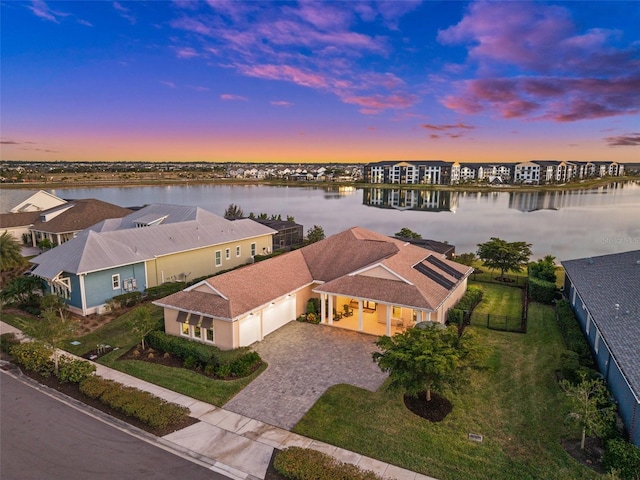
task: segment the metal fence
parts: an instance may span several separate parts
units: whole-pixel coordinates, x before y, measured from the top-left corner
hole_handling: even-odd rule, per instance
[[[502,278],[499,273],[493,272],[474,271],[469,278],[474,281],[499,284],[510,286],[517,286],[522,287],[527,284],[527,276],[505,274]]]

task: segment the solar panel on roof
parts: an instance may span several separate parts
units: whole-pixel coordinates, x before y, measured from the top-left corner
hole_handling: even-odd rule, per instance
[[[438,273],[431,269],[423,263],[417,263],[413,268],[424,275],[437,283],[443,287],[447,289],[451,289],[455,284],[455,283],[447,279]]]
[[[463,273],[458,271],[440,259],[432,255],[425,259],[430,263],[457,279],[463,278]]]

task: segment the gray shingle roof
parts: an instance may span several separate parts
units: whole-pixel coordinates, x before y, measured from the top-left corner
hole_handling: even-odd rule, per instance
[[[640,399],[640,250],[628,252],[566,261],[562,262],[566,272],[591,315],[593,320],[632,388],[637,398]],[[577,299],[577,308],[581,307]]]
[[[151,259],[155,257],[272,233],[273,230],[249,219],[243,220],[229,221],[205,210],[195,207],[159,206],[165,208],[167,219],[171,216],[174,223],[135,228],[135,220],[163,210],[156,205],[152,205],[121,219],[103,222],[96,227],[83,232],[75,238],[31,260],[38,266],[34,269],[33,274],[50,280],[62,271],[76,274],[92,272]]]

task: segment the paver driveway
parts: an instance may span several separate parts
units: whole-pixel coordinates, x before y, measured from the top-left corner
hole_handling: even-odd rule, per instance
[[[268,364],[268,368],[254,381],[224,405],[225,409],[289,430],[293,427],[329,387],[336,384],[345,383],[374,391],[378,389],[387,377],[372,360],[371,354],[378,348],[374,345],[377,337],[324,325],[314,325],[293,321],[268,336],[254,348]]]

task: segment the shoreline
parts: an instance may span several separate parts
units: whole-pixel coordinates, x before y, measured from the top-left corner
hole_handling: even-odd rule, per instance
[[[417,190],[471,192],[520,192],[582,190],[590,189],[608,185],[614,183],[631,183],[640,181],[639,177],[623,176],[625,177],[609,177],[593,180],[560,184],[530,185],[406,185],[390,184],[371,184],[359,182],[326,182],[240,179],[211,178],[203,178],[185,179],[181,178],[161,179],[137,179],[129,178],[89,181],[82,179],[42,182],[35,181],[16,183],[0,183],[0,189],[28,189],[47,190],[57,188],[71,189],[75,188],[152,187],[202,185],[227,185],[250,186],[254,185],[279,187],[322,188],[337,188],[348,187],[360,189],[371,188]]]

